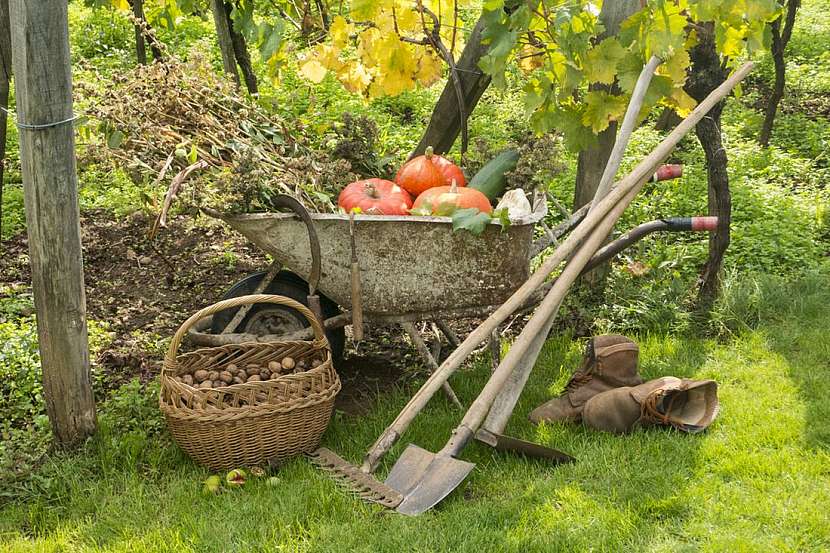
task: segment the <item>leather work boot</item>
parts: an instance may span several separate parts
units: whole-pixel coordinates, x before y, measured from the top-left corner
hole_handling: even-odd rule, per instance
[[[666,425],[688,433],[696,433],[705,429],[713,422],[719,410],[719,404],[717,396],[717,383],[712,380],[699,380],[681,379],[669,376],[655,379],[635,387],[624,387],[604,392],[593,397],[586,402],[582,415],[582,419],[585,425],[596,429],[620,434],[630,432],[637,424],[646,425]]]
[[[642,383],[642,379],[637,372],[638,354],[638,345],[624,335],[605,335],[592,338],[587,344],[581,365],[568,382],[564,394],[548,401],[530,412],[529,419],[534,423],[561,421],[579,421],[585,401],[598,394],[605,391],[624,386],[635,386]]]

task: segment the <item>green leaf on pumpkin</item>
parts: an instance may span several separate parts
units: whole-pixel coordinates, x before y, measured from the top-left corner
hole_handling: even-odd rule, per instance
[[[488,214],[481,211],[476,208],[465,208],[455,210],[452,215],[453,231],[462,229],[467,230],[473,234],[478,235],[482,233],[490,222],[492,218]]]

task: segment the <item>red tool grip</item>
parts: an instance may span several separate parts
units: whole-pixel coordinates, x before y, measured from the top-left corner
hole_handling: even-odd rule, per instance
[[[665,165],[662,165],[653,176],[653,181],[655,182],[674,179],[681,177],[683,172],[683,166],[678,164],[669,164]]]
[[[692,231],[716,231],[718,224],[718,216],[699,216],[697,217],[691,217],[692,225],[691,227]]]

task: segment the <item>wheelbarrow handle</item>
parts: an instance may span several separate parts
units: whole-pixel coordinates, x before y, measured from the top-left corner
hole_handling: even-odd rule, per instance
[[[669,232],[692,232],[713,231],[717,229],[718,217],[714,216],[701,216],[699,217],[677,217],[661,219],[641,224],[599,250],[591,259],[583,270],[583,274],[612,258],[649,234],[660,231]]]
[[[297,215],[303,222],[307,228],[309,239],[312,262],[311,270],[308,278],[309,288],[309,295],[315,295],[319,282],[321,274],[321,253],[319,241],[311,216],[303,205],[296,199],[288,195],[282,194],[278,194],[273,197],[270,203],[275,207],[281,207],[289,209]]]

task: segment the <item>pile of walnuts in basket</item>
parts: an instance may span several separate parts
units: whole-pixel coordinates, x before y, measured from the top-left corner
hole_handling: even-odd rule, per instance
[[[270,361],[265,366],[254,364],[250,364],[242,368],[234,364],[228,364],[223,371],[215,370],[198,369],[191,373],[184,373],[173,378],[177,381],[201,389],[215,389],[227,387],[231,385],[272,380],[284,375],[300,373],[319,366],[323,363],[323,359],[318,357],[297,360],[287,355],[280,361]]]

